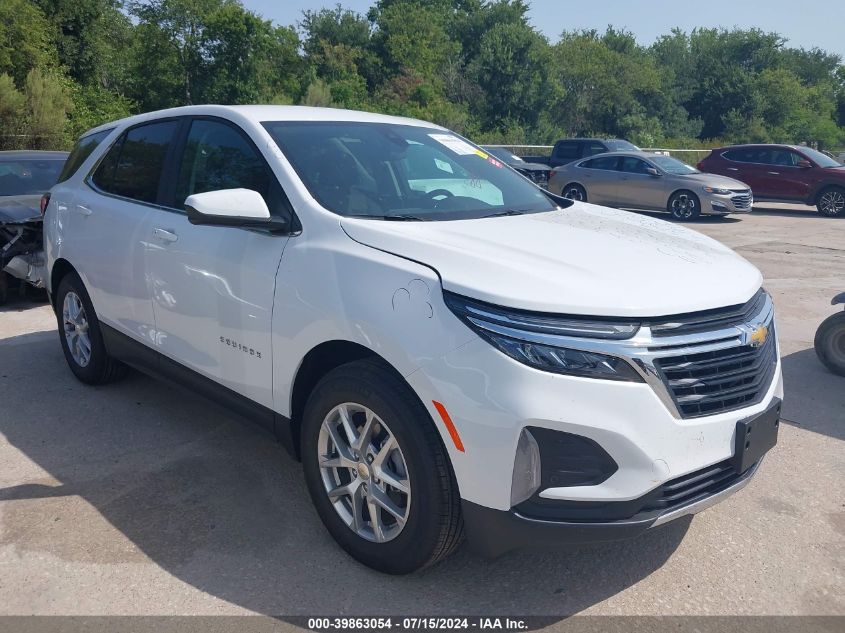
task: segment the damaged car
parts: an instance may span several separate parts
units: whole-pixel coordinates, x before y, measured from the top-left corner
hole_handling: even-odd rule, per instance
[[[38,151],[0,151],[0,305],[5,303],[11,291],[17,288],[22,293],[28,285],[43,289],[43,273],[42,204],[48,199],[44,195],[58,180],[68,156],[68,152]]]

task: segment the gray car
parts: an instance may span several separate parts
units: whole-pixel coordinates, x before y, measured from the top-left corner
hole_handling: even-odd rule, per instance
[[[704,173],[672,157],[639,151],[608,152],[553,169],[548,189],[565,197],[601,205],[630,209],[665,210],[678,220],[691,220],[703,215],[722,215],[751,212],[753,202],[752,192],[748,185],[728,177]]]

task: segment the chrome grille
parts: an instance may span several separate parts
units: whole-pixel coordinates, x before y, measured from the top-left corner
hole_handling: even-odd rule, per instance
[[[750,321],[765,308],[767,294],[761,288],[749,301],[744,304],[700,312],[677,315],[667,319],[653,319],[645,322],[650,326],[653,337],[675,336],[699,332],[713,331],[728,327],[737,326]]]
[[[703,352],[655,359],[655,363],[680,413],[686,418],[704,416],[747,407],[760,402],[767,391],[772,379],[777,363],[775,336],[772,326],[765,341],[760,347],[744,345]]]
[[[736,195],[731,195],[731,200],[735,208],[739,210],[747,210],[751,208],[752,202],[752,194],[750,190],[732,190]]]

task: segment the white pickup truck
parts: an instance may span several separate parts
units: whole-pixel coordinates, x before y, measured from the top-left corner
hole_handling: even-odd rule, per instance
[[[458,135],[427,122],[350,111],[274,106],[193,106],[136,116],[91,130],[80,139],[70,159],[77,168],[52,189],[44,221],[48,287],[58,319],[61,345],[71,370],[82,382],[96,384],[117,378],[130,366],[180,382],[272,430],[303,467],[309,492],[328,531],[355,559],[386,573],[409,573],[447,556],[467,533],[470,544],[489,555],[526,545],[593,542],[625,538],[709,506],[747,484],[776,439],[783,390],[771,299],[756,268],[721,244],[690,230],[651,218],[555,197]]]

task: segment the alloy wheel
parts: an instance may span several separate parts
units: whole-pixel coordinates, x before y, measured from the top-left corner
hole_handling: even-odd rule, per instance
[[[686,194],[680,194],[672,201],[672,214],[679,219],[689,219],[695,214],[696,204],[695,200]]]
[[[92,347],[89,332],[89,323],[80,298],[75,292],[71,291],[65,295],[62,312],[64,335],[70,354],[79,367],[85,367],[90,363]]]
[[[366,540],[381,543],[393,540],[401,533],[408,520],[411,503],[411,489],[406,462],[396,438],[381,418],[367,407],[354,403],[343,403],[333,408],[324,419],[319,433],[317,450],[321,477],[326,492],[336,512],[351,530]]]
[[[574,200],[579,201],[583,201],[585,197],[583,191],[578,187],[573,186],[568,189],[564,192],[563,197]]]
[[[824,193],[819,200],[819,208],[822,213],[829,216],[836,216],[842,214],[845,209],[845,193],[838,190],[831,190]]]

